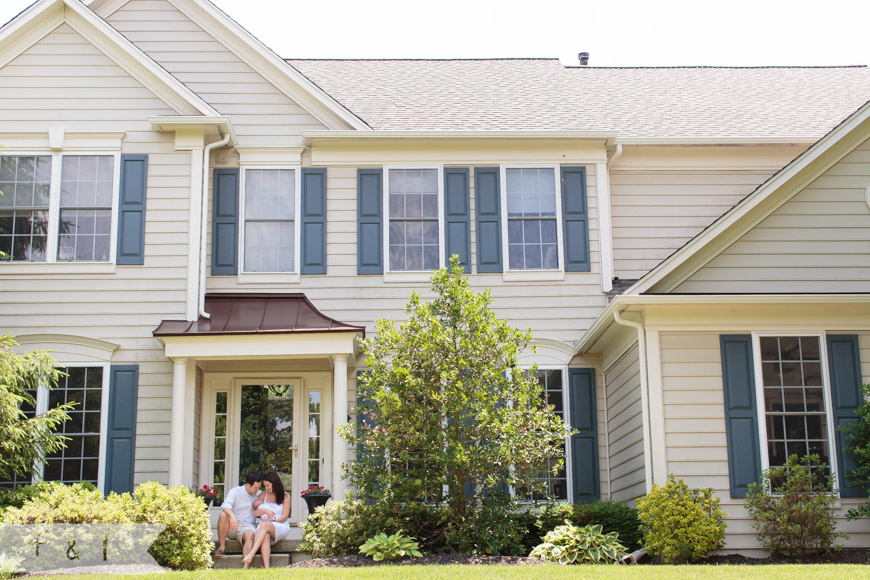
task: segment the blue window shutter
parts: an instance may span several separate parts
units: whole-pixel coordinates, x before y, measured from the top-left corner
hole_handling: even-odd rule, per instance
[[[751,335],[720,335],[720,342],[725,409],[730,488],[732,498],[746,498],[749,483],[759,482],[761,478],[760,444],[756,400],[756,394]]]
[[[587,272],[591,270],[589,244],[589,225],[586,192],[586,167],[561,167],[562,212],[565,264],[565,271],[580,272]]]
[[[846,473],[855,469],[854,455],[843,450],[847,443],[846,434],[839,430],[843,426],[860,421],[854,410],[864,402],[861,387],[862,379],[857,335],[827,335],[828,356],[833,408],[833,412],[840,493],[841,497],[867,497],[867,491],[860,487],[849,487],[846,482]]]
[[[307,169],[302,169],[302,189],[301,250],[301,274],[326,274],[326,184],[327,174],[326,169]]]
[[[444,173],[445,201],[445,225],[446,255],[447,261],[454,254],[459,255],[460,263],[466,274],[471,274],[470,259],[470,210],[469,187],[469,170],[465,168],[445,168]]]
[[[571,368],[569,372],[570,425],[578,432],[571,437],[572,483],[575,502],[594,502],[600,498],[600,486],[598,434],[594,369],[582,368]]]
[[[138,395],[138,381],[139,369],[138,365],[112,365],[110,370],[107,442],[106,448],[105,487],[104,492],[124,493],[133,491],[134,479],[135,444]]]
[[[383,268],[383,196],[383,169],[358,169],[358,274],[383,274]]]
[[[236,275],[238,271],[238,246],[239,234],[238,230],[239,212],[239,168],[221,168],[214,171],[213,192],[212,275]]]
[[[497,273],[503,271],[502,260],[501,222],[500,203],[500,173],[498,167],[480,167],[474,169],[475,185],[476,232],[477,250],[477,273]]]
[[[144,247],[147,171],[148,155],[121,155],[118,224],[117,251],[116,263],[120,265],[144,265]]]

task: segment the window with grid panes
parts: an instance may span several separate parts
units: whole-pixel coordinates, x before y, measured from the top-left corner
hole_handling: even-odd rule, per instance
[[[507,208],[508,269],[513,270],[554,270],[559,268],[557,226],[557,209],[556,169],[552,168],[505,168],[505,192]]]
[[[296,236],[296,174],[294,169],[245,169],[244,212],[244,272],[257,273],[282,273],[295,272]]]
[[[567,500],[567,476],[564,462],[558,473],[553,474],[551,469],[557,460],[549,458],[547,464],[547,471],[539,474],[533,480],[532,488],[520,488],[516,490],[516,497],[523,500],[544,501],[548,499]],[[548,404],[552,406],[555,414],[564,421],[564,415],[565,409],[564,405],[563,372],[560,368],[555,370],[538,370],[535,375],[541,385]]]
[[[69,483],[87,481],[97,485],[99,472],[101,427],[104,369],[100,367],[71,367],[62,369],[67,375],[58,380],[58,387],[50,391],[48,397],[48,407],[52,408],[65,403],[76,404],[68,413],[70,418],[61,425],[57,432],[68,438],[65,448],[46,456],[46,462],[43,468],[42,480]]]
[[[788,456],[794,454],[801,456],[817,454],[830,472],[831,462],[830,432],[825,393],[825,381],[822,370],[821,349],[821,338],[817,336],[781,336],[777,337],[760,337],[759,341],[763,396],[764,425],[766,430],[768,463],[771,468],[785,465]]]
[[[388,169],[388,198],[389,216],[388,239],[388,263],[390,271],[431,271],[437,269],[440,265],[439,202],[439,182],[437,169]]]

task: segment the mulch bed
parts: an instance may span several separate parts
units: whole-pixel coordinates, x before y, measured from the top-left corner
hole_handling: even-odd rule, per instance
[[[457,564],[472,565],[504,564],[511,565],[545,565],[544,561],[536,558],[495,556],[486,557],[480,556],[466,556],[455,554],[435,554],[418,558],[387,562],[377,562],[359,555],[313,559],[297,563],[290,566],[292,568],[349,567],[381,565],[394,565],[398,566],[434,564],[439,565]],[[859,564],[870,565],[870,548],[847,548],[829,555],[797,560],[778,555],[765,558],[753,558],[736,554],[711,557],[704,563],[714,565],[749,565],[810,563],[851,564]],[[638,563],[643,565],[656,564],[652,558],[646,556]]]

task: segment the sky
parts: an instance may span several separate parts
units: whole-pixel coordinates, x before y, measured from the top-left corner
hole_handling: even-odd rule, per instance
[[[724,66],[841,65],[870,64],[870,0],[854,0],[584,0],[440,0],[436,2],[400,0],[213,0],[217,5],[283,58],[439,58],[558,57],[567,65],[577,64],[578,51],[589,52],[591,66]],[[6,22],[30,4],[33,0],[0,0],[0,22]]]

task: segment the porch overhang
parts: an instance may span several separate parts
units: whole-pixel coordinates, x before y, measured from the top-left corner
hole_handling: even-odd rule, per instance
[[[357,347],[357,339],[365,336],[365,327],[342,323],[321,313],[304,294],[210,294],[205,296],[205,309],[210,315],[192,322],[177,320],[165,320],[153,331],[153,335],[164,343],[166,356],[171,359],[188,358],[197,360],[327,358],[339,355],[355,356]]]

